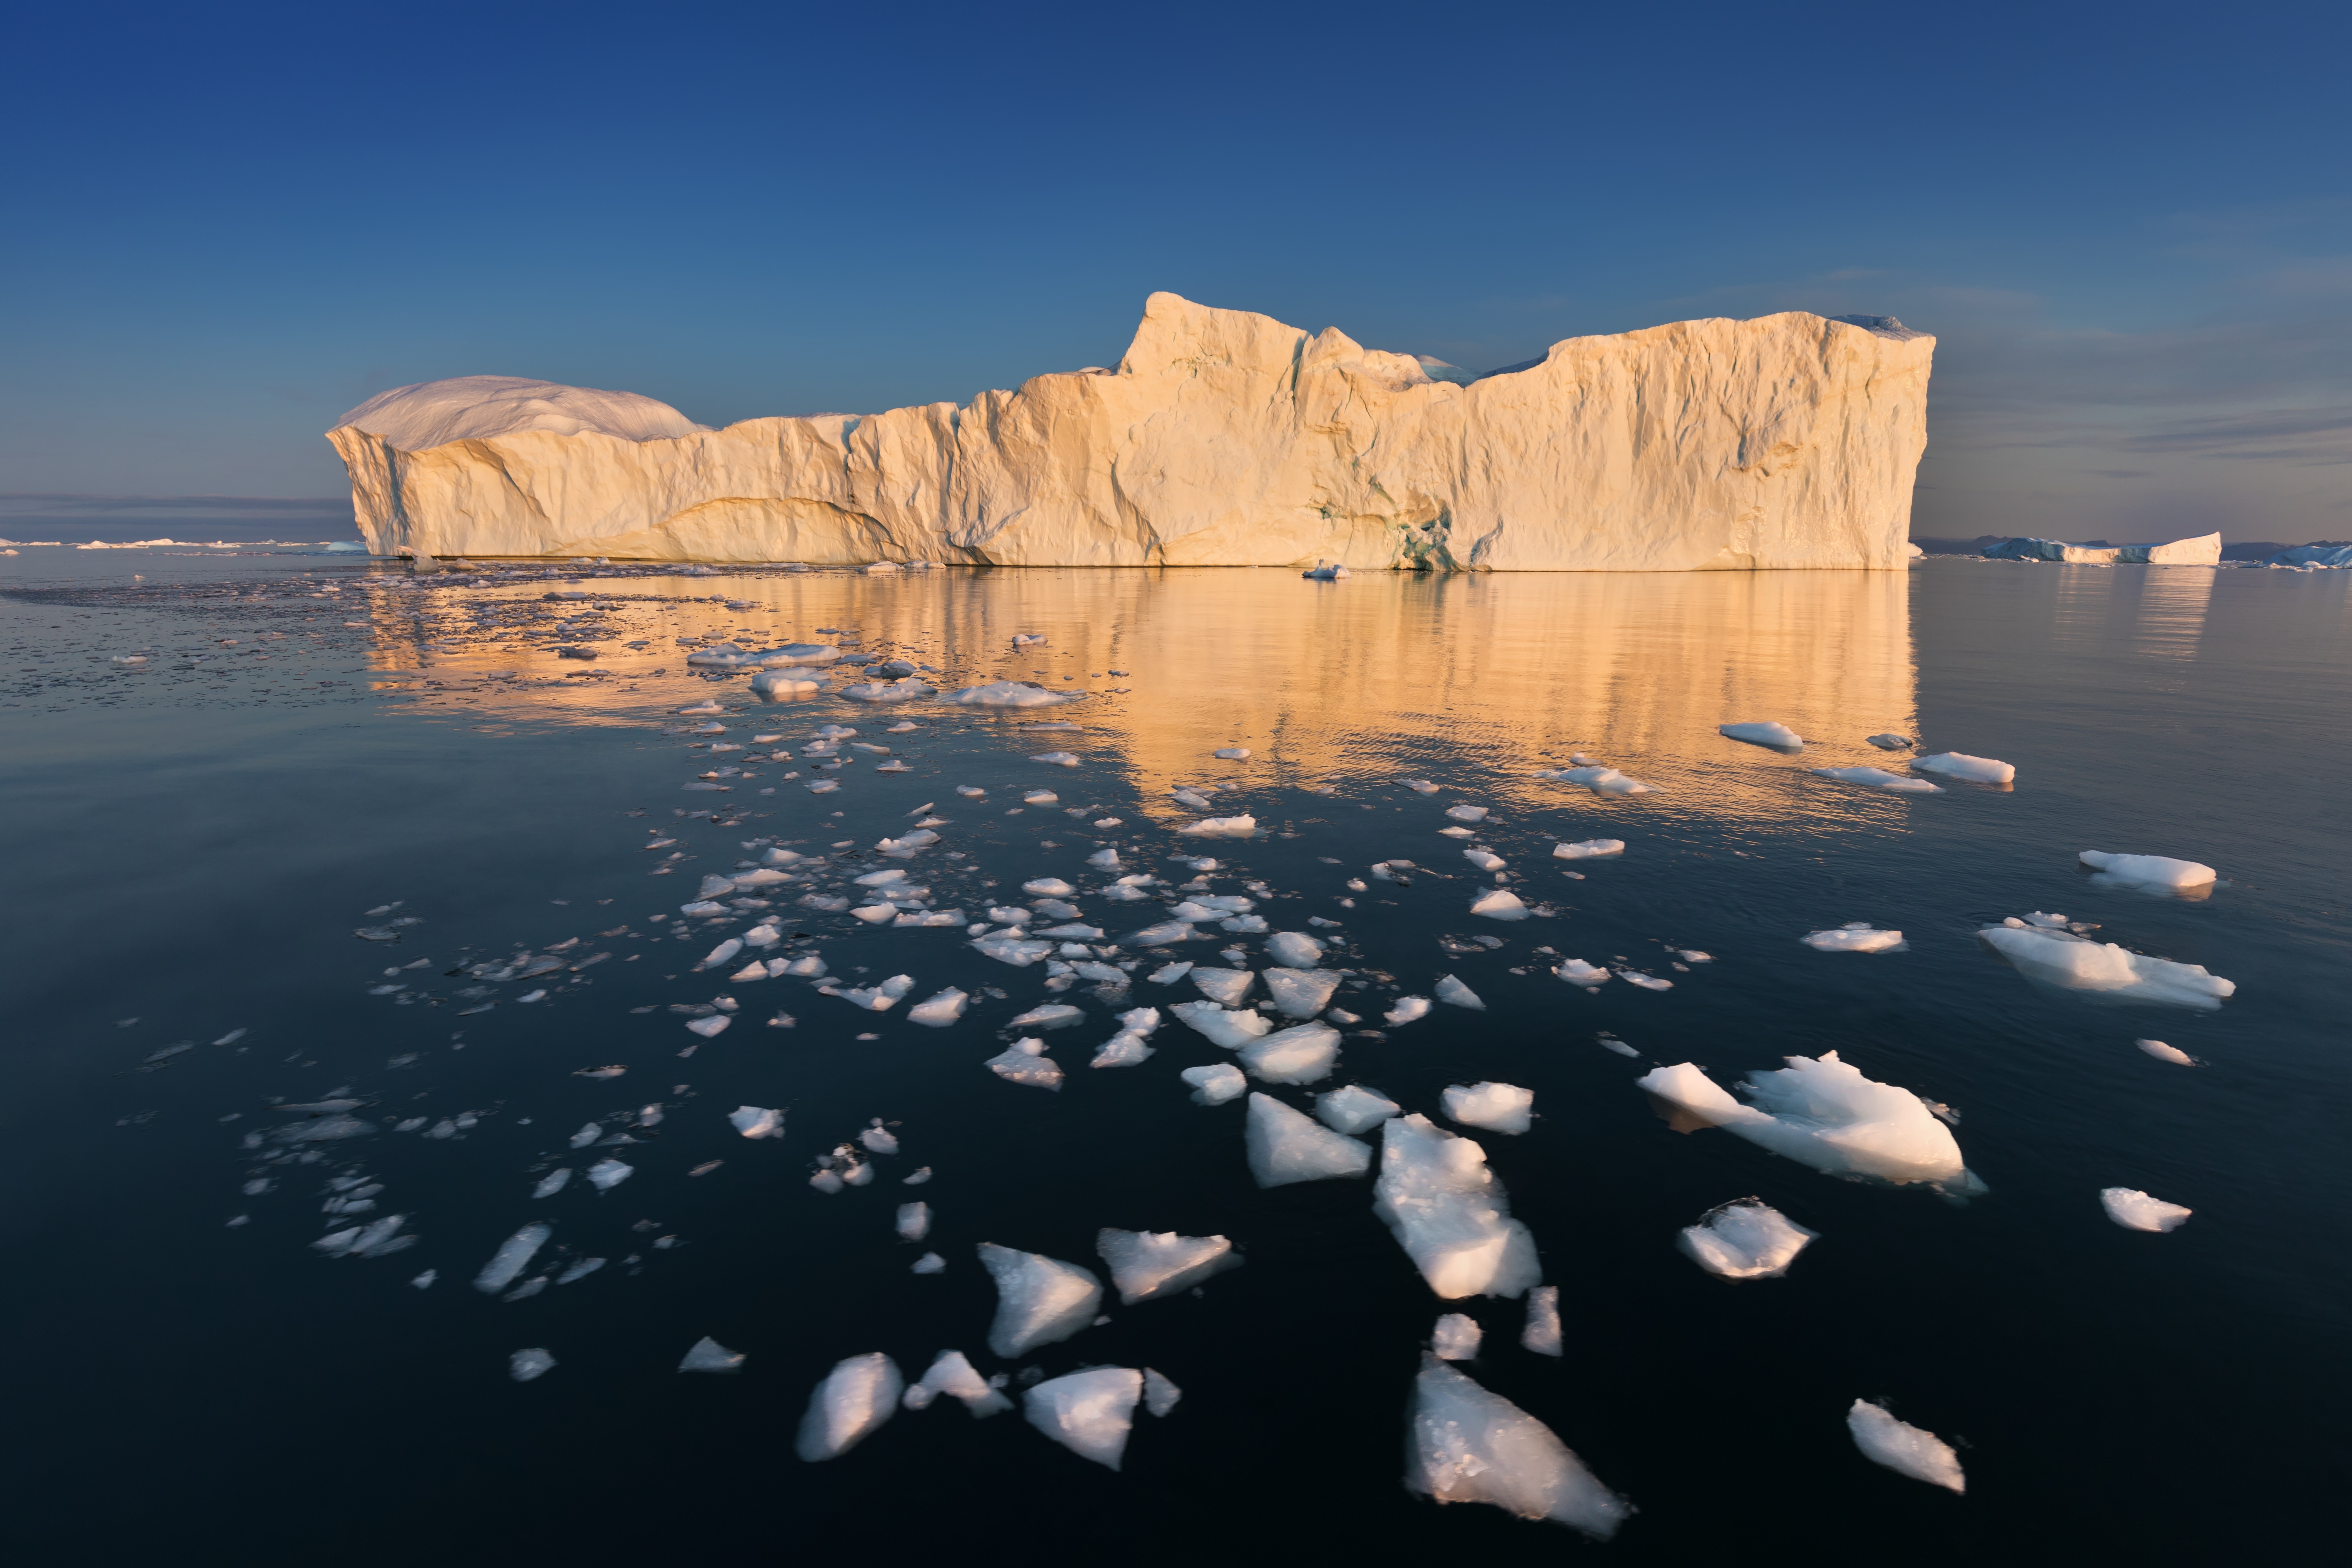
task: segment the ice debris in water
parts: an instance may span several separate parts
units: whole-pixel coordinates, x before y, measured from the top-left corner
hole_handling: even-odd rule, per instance
[[[906,1409],[926,1409],[942,1394],[960,1400],[974,1418],[984,1418],[1013,1407],[1010,1401],[974,1369],[967,1357],[957,1350],[941,1351],[920,1380],[906,1389],[901,1400]]]
[[[1612,977],[1605,966],[1593,965],[1580,959],[1568,958],[1553,973],[1563,981],[1589,989],[1594,989]]]
[[[1179,1075],[1182,1081],[1194,1086],[1193,1101],[1205,1106],[1213,1106],[1225,1103],[1247,1091],[1247,1079],[1239,1069],[1228,1064],[1220,1063],[1182,1069]]]
[[[1913,758],[1911,766],[1916,770],[1969,782],[1992,784],[2005,784],[2013,782],[2016,771],[2013,765],[2004,762],[1950,752]]]
[[[1812,769],[1813,773],[1838,782],[1894,792],[1916,794],[1943,793],[1941,787],[1927,780],[1892,773],[1876,767],[1858,766]]]
[[[1343,976],[1333,971],[1274,967],[1263,972],[1271,1002],[1279,1012],[1291,1018],[1310,1019],[1328,1005]]]
[[[1121,1030],[1097,1049],[1090,1067],[1100,1068],[1139,1065],[1154,1054],[1154,1049],[1146,1043],[1147,1037],[1160,1026],[1160,1019],[1158,1008],[1133,1008],[1120,1016]]]
[[[732,1020],[731,1016],[722,1013],[688,1021],[685,1026],[687,1029],[707,1039],[714,1037],[730,1026]]]
[[[530,1196],[535,1200],[546,1198],[561,1191],[567,1184],[572,1173],[571,1167],[561,1167],[547,1174],[534,1187]]]
[[[505,1241],[474,1279],[474,1288],[487,1294],[497,1294],[511,1284],[551,1236],[551,1227],[542,1223],[532,1223],[524,1226]]]
[[[1486,1005],[1473,990],[1452,974],[1440,977],[1433,989],[1434,997],[1438,1002],[1475,1010],[1485,1010]]]
[[[971,706],[1022,708],[1057,704],[1082,700],[1087,693],[1076,690],[1052,690],[1031,682],[1001,680],[962,689],[940,696],[941,702]]]
[[[927,1238],[931,1225],[931,1212],[927,1203],[918,1201],[898,1205],[895,1218],[896,1233],[902,1241],[919,1242]]]
[[[1482,822],[1488,814],[1488,808],[1465,805],[1456,805],[1446,809],[1445,816],[1455,821],[1465,823]]]
[[[1618,795],[1654,792],[1654,786],[1641,782],[1612,768],[1600,765],[1584,765],[1563,770],[1538,770],[1535,776],[1553,781],[1577,784],[1601,795]]]
[[[910,1022],[929,1026],[943,1027],[957,1022],[962,1015],[968,1001],[968,994],[961,989],[949,987],[910,1008],[907,1016]]]
[[[1979,1191],[1949,1131],[1911,1090],[1871,1080],[1829,1050],[1817,1058],[1790,1056],[1785,1069],[1755,1072],[1740,1086],[1755,1103],[1742,1105],[1690,1062],[1657,1068],[1638,1080],[1638,1087],[1748,1141],[1828,1173],[1862,1175],[1900,1184],[1923,1181],[1957,1192]]]
[[[1523,1224],[1509,1216],[1505,1191],[1486,1166],[1483,1148],[1474,1141],[1444,1131],[1417,1113],[1385,1121],[1374,1207],[1438,1297],[1452,1300],[1476,1294],[1516,1298],[1541,1278],[1533,1238]]]
[[[1130,1368],[1103,1367],[1072,1373],[1043,1382],[1028,1389],[1024,1395],[1024,1413],[1031,1425],[1080,1456],[1118,1471],[1132,1425],[1133,1411],[1142,1394],[1142,1373]]]
[[[1899,931],[1873,929],[1867,922],[1852,922],[1841,928],[1811,931],[1798,940],[1818,951],[1832,952],[1858,952],[1866,953],[1907,951],[1907,945]]]
[[[740,1134],[748,1139],[775,1138],[782,1136],[784,1113],[782,1110],[744,1105],[729,1113],[728,1119]]]
[[[1318,1021],[1284,1028],[1238,1048],[1239,1058],[1249,1073],[1261,1080],[1279,1084],[1301,1085],[1319,1081],[1330,1075],[1339,1055],[1340,1037],[1337,1029]]]
[[[1908,749],[1916,743],[1912,737],[1891,731],[1871,735],[1865,738],[1866,743],[1882,750],[1893,751]]]
[[[509,1358],[509,1374],[514,1382],[526,1383],[536,1379],[558,1364],[556,1359],[545,1348],[530,1348],[512,1352]]]
[[[937,1254],[927,1252],[911,1266],[910,1272],[919,1275],[931,1275],[943,1272],[946,1267],[945,1260]]]
[[[2013,918],[2000,925],[1980,929],[1977,935],[2027,978],[2057,988],[2085,993],[2094,1000],[2175,1005],[2213,1011],[2236,990],[2233,982],[2210,973],[2202,967],[2133,953],[2116,944],[2097,942],[2071,932],[2037,929]]]
[[[1443,1361],[1468,1361],[1475,1358],[1483,1337],[1483,1331],[1475,1321],[1463,1313],[1445,1313],[1437,1319],[1432,1336],[1432,1352]]]
[[[1521,1346],[1531,1352],[1557,1357],[1563,1355],[1564,1350],[1558,1302],[1559,1291],[1556,1286],[1543,1286],[1530,1289],[1527,1298],[1527,1315],[1520,1340]]]
[[[1370,1169],[1372,1153],[1370,1145],[1320,1125],[1305,1114],[1264,1093],[1251,1093],[1248,1108],[1246,1150],[1251,1173],[1262,1189],[1322,1179],[1346,1179],[1360,1176]]]
[[[1208,817],[1180,827],[1176,830],[1181,834],[1196,837],[1248,837],[1255,833],[1257,826],[1254,816],[1241,815],[1228,817]]]
[[[1532,912],[1517,895],[1505,889],[1496,888],[1486,890],[1473,900],[1468,913],[1499,921],[1513,921],[1528,919]]]
[[[698,1341],[685,1354],[677,1367],[679,1373],[732,1373],[740,1372],[747,1358],[743,1353],[730,1350],[706,1335]]]
[[[872,988],[854,988],[840,993],[843,998],[862,1008],[876,1012],[887,1011],[911,991],[915,983],[910,976],[902,973],[891,976]]]
[[[992,1352],[1005,1360],[1018,1359],[1037,1346],[1064,1341],[1093,1324],[1102,1294],[1099,1279],[1087,1268],[1043,1256],[984,1242],[978,1245],[978,1256],[996,1286],[999,1305],[987,1341]]]
[[[1239,1006],[1252,986],[1255,978],[1251,971],[1212,967],[1195,967],[1190,974],[1196,988],[1211,1000],[1227,1008]]]
[[[1783,1276],[1799,1253],[1818,1234],[1795,1224],[1759,1199],[1748,1196],[1710,1209],[1696,1225],[1682,1229],[1677,1239],[1681,1250],[1708,1272],[1737,1280]]]
[[[1533,1090],[1507,1084],[1484,1081],[1471,1086],[1452,1086],[1444,1090],[1441,1098],[1445,1115],[1456,1122],[1512,1135],[1527,1132],[1531,1124]]]
[[[1160,984],[1171,984],[1186,976],[1196,966],[1192,962],[1171,962],[1161,966],[1147,977],[1150,983]]]
[[[1008,1021],[1004,1027],[1049,1029],[1066,1026],[1083,1021],[1085,1015],[1082,1009],[1067,1004],[1044,1004],[1030,1009]]]
[[[799,1458],[812,1462],[829,1460],[847,1451],[889,1418],[898,1406],[903,1389],[902,1376],[895,1363],[882,1352],[843,1359],[815,1388],[799,1430],[796,1449]]]
[[[1484,1502],[1528,1520],[1558,1521],[1601,1541],[1611,1538],[1633,1510],[1629,1504],[1601,1483],[1547,1426],[1432,1354],[1424,1354],[1411,1405],[1407,1486],[1440,1503]]]
[[[1150,1368],[1144,1368],[1143,1372],[1144,1386],[1144,1402],[1149,1414],[1156,1418],[1167,1416],[1182,1398],[1181,1390],[1164,1375]]]
[[[1507,863],[1503,858],[1485,849],[1473,847],[1463,851],[1464,858],[1474,865],[1479,870],[1491,872],[1502,869]]]
[[[1232,761],[1247,760],[1251,755],[1251,750],[1246,747],[1236,746],[1217,749],[1213,754],[1216,759]]]
[[[1933,1434],[1901,1421],[1879,1405],[1857,1398],[1848,1413],[1847,1424],[1858,1449],[1872,1461],[1904,1475],[1959,1493],[1965,1493],[1965,1477],[1954,1448]]]
[[[633,1167],[616,1159],[607,1158],[590,1167],[585,1173],[588,1181],[600,1191],[606,1191],[626,1180],[635,1173]]]
[[[2195,1059],[2186,1053],[2164,1042],[2151,1039],[2138,1039],[2134,1042],[2139,1049],[2153,1058],[2177,1065],[2196,1066]]]
[[[1316,1117],[1335,1131],[1348,1135],[1360,1134],[1376,1127],[1382,1121],[1402,1112],[1400,1105],[1377,1091],[1360,1085],[1350,1085],[1316,1097]]]
[[[1598,838],[1570,843],[1556,843],[1553,852],[1553,858],[1570,860],[1609,857],[1622,854],[1625,847],[1622,841],[1605,838]]]
[[[1313,969],[1321,962],[1325,943],[1308,934],[1296,931],[1278,931],[1270,936],[1265,943],[1265,952],[1276,964],[1296,969]]]
[[[1804,743],[1802,738],[1786,725],[1776,721],[1748,721],[1718,725],[1718,732],[1727,738],[1770,748],[1790,751],[1801,749]]]
[[[2144,889],[2178,891],[2210,887],[2218,880],[2218,872],[2209,865],[2165,857],[2113,853],[2087,849],[2079,853],[2079,862],[2099,874],[2094,880]]]
[[[1108,1267],[1124,1306],[1174,1296],[1244,1262],[1224,1236],[1199,1237],[1102,1228],[1097,1235],[1097,1250]]]
[[[1034,1037],[1024,1037],[1000,1055],[986,1059],[983,1065],[999,1076],[1013,1083],[1059,1091],[1064,1077],[1062,1068],[1050,1058],[1044,1056],[1044,1042]]]
[[[1417,1020],[1427,1016],[1432,1009],[1433,1004],[1429,998],[1416,995],[1399,996],[1394,1006],[1384,1013],[1384,1021],[1392,1027]]]
[[[586,1146],[597,1141],[603,1134],[603,1125],[592,1121],[584,1125],[569,1139],[569,1146],[576,1150]]]
[[[1256,1012],[1228,1010],[1209,1000],[1176,1004],[1169,1010],[1182,1022],[1224,1049],[1236,1049],[1267,1034],[1272,1028],[1271,1021]]]
[[[2192,1215],[2192,1209],[2154,1198],[2144,1191],[2121,1187],[2102,1188],[2100,1199],[2108,1217],[2120,1226],[2141,1231],[2161,1233],[2176,1229]]]

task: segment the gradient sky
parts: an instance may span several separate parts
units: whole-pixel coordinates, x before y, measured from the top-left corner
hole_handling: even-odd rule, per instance
[[[1890,313],[1940,336],[1915,534],[2352,539],[2352,9],[2338,5],[226,5],[32,7],[16,14],[0,73],[0,534],[73,538],[250,524],[291,538],[349,533],[342,468],[320,436],[346,409],[385,387],[461,374],[508,374],[650,394],[702,422],[965,398],[1041,372],[1116,362],[1154,288],[1481,369],[1532,357],[1561,337],[1789,309]]]

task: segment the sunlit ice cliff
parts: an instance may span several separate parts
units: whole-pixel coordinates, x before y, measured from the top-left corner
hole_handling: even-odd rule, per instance
[[[504,377],[469,376],[388,391],[351,411],[328,436],[351,472],[359,528],[374,553],[844,563],[919,560],[1005,566],[1298,565],[1334,560],[1355,569],[1660,571],[1903,567],[1934,339],[1886,318],[1783,313],[1743,321],[1716,318],[1560,342],[1539,362],[1470,380],[1433,379],[1423,360],[1155,292],[1119,365],[1040,375],[1013,391],[865,416],[767,416],[709,430],[651,398]]]

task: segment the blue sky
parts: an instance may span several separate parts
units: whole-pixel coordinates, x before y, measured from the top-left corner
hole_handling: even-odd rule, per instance
[[[2342,83],[2352,16],[2344,5],[1135,6],[417,5],[384,10],[285,5],[52,7],[18,13],[0,71],[0,533],[253,524],[292,538],[317,510],[192,503],[175,497],[333,498],[345,483],[320,431],[382,388],[457,374],[509,374],[647,393],[705,422],[949,399],[1118,355],[1151,289],[1488,369],[1577,334],[1789,309],[1891,313],[1940,336],[1916,533],[2352,539],[2352,95]]]

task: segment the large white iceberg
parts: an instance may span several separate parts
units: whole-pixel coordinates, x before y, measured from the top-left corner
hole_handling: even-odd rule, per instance
[[[1557,343],[1540,362],[1462,383],[1433,379],[1413,356],[1365,349],[1334,328],[1314,334],[1265,317],[1155,293],[1118,366],[1040,375],[1015,390],[866,416],[758,418],[708,431],[653,399],[498,377],[466,377],[396,389],[347,413],[328,437],[350,470],[360,531],[375,554],[540,556],[853,563],[924,560],[1007,565],[1303,565],[1328,558],[1356,568],[1629,570],[1903,567],[1934,340],[1882,317],[1832,320],[1803,312],[1689,321]]]
[[[1818,1058],[1789,1056],[1786,1068],[1755,1073],[1739,1086],[1755,1103],[1743,1105],[1689,1062],[1657,1068],[1638,1080],[1639,1087],[1711,1123],[1771,1151],[1832,1174],[1853,1174],[1898,1183],[1930,1183],[1957,1193],[1977,1189],[1948,1130],[1911,1090],[1869,1079],[1830,1050]]]
[[[1407,1485],[1440,1503],[1485,1502],[1528,1520],[1551,1520],[1606,1541],[1633,1510],[1628,1503],[1603,1485],[1545,1424],[1433,1355],[1425,1354],[1413,1393],[1410,1419]]]

